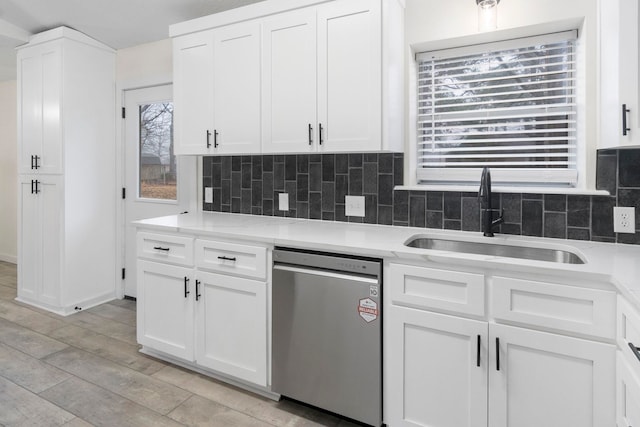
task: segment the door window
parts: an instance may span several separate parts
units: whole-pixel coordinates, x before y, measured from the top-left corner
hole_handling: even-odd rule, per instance
[[[161,102],[139,105],[139,185],[138,194],[140,198],[168,200],[177,200],[177,176],[176,158],[173,147],[173,102]]]

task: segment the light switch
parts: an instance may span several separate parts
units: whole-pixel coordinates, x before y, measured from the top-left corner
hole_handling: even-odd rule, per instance
[[[289,197],[288,193],[279,193],[278,205],[278,209],[281,211],[288,211],[289,209]]]
[[[213,203],[213,188],[211,187],[205,187],[204,198],[205,203]]]
[[[345,215],[348,216],[365,217],[365,196],[345,196]]]

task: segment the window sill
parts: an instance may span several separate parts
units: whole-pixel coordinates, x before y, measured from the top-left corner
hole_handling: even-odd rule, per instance
[[[521,187],[501,186],[497,185],[492,187],[492,191],[496,193],[540,194],[558,194],[577,195],[600,196],[610,196],[609,192],[605,190],[594,190],[570,188],[525,187]],[[410,186],[396,186],[393,190],[428,191],[457,192],[478,192],[480,186],[476,185],[414,185]]]

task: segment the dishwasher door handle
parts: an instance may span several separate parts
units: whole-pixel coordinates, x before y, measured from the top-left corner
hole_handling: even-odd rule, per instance
[[[285,271],[322,277],[326,277],[338,279],[342,279],[356,282],[374,284],[378,284],[380,280],[376,277],[366,276],[355,274],[347,274],[326,270],[312,269],[301,267],[287,265],[275,264],[273,268],[275,270]]]

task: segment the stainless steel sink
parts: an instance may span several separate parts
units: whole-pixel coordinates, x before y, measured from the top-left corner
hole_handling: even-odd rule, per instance
[[[534,247],[529,246],[513,245],[486,242],[488,243],[471,242],[428,237],[422,236],[414,236],[404,244],[409,247],[454,252],[524,259],[559,263],[576,264],[584,264],[585,262],[580,256],[575,253],[565,250]]]

